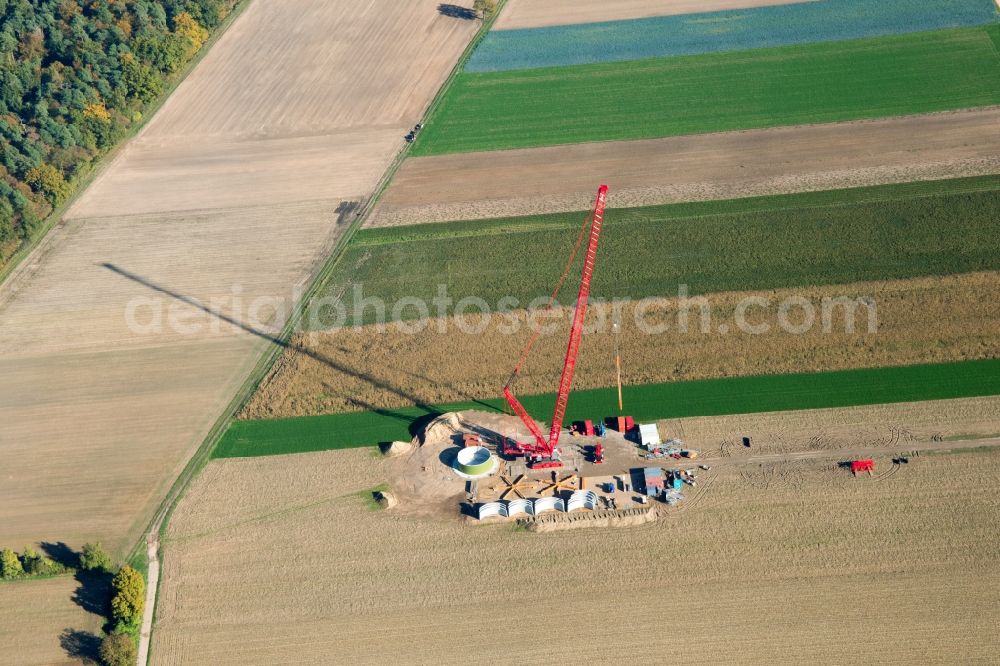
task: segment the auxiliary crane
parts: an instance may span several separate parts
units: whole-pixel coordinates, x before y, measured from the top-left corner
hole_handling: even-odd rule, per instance
[[[523,352],[519,362],[503,389],[503,395],[509,405],[527,427],[534,438],[534,442],[518,442],[509,438],[504,441],[502,453],[510,457],[525,456],[531,469],[558,468],[563,466],[557,447],[561,432],[581,340],[599,238],[601,232],[608,189],[606,185],[600,185],[592,214],[585,220],[576,244],[561,278],[549,302],[549,308],[553,305],[560,289],[568,274],[587,231],[587,222],[590,223],[588,242],[583,265],[582,276],[571,326],[568,346],[560,380],[548,439],[545,438],[538,425],[527,412],[513,392],[513,385],[540,332],[536,331]]]

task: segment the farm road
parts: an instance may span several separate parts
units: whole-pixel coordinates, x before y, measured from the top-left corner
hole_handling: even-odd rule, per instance
[[[682,460],[654,459],[662,462],[668,468],[688,467],[698,464],[709,464],[713,466],[733,466],[829,459],[846,460],[868,457],[883,457],[891,455],[903,455],[913,452],[936,452],[987,447],[1000,447],[1000,437],[936,442],[913,442],[891,446],[871,447],[848,449],[814,450],[759,455],[701,456],[693,460]]]

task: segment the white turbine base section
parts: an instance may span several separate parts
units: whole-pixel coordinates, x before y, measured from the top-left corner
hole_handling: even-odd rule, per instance
[[[586,508],[590,510],[595,510],[598,502],[598,498],[595,492],[587,490],[580,490],[572,493],[567,504],[567,512],[571,512]]]
[[[509,502],[507,506],[507,517],[514,518],[521,515],[532,516],[534,515],[534,507],[532,501],[528,499],[517,499]]]
[[[502,502],[491,502],[482,505],[479,509],[478,516],[480,520],[497,517],[508,517],[507,508]]]
[[[549,497],[547,498],[537,498],[534,502],[534,515],[539,515],[539,514],[551,511],[565,512],[565,503],[561,498],[553,497]]]

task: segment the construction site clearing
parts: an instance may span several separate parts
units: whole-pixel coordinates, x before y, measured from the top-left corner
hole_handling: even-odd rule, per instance
[[[557,455],[563,467],[532,469],[528,461],[504,455],[505,442],[528,436],[526,427],[516,416],[479,411],[442,414],[428,423],[412,442],[397,442],[384,446],[388,475],[390,501],[385,505],[402,514],[460,520],[475,524],[514,522],[531,531],[548,531],[586,527],[623,527],[643,524],[684,509],[685,504],[709,488],[716,473],[712,466],[740,459],[705,460],[696,450],[685,448],[679,439],[660,440],[658,424],[636,424],[626,431],[595,427],[593,435],[579,434],[585,424],[578,423],[567,429]],[[862,471],[877,478],[873,459],[842,460],[836,450],[821,454],[832,459],[830,464],[856,476]],[[893,456],[888,474],[909,460],[908,456]],[[480,473],[469,473],[462,460],[479,465]],[[743,446],[749,449],[753,442],[747,437]],[[604,452],[599,461],[594,452],[599,449]],[[616,416],[609,421],[617,426]]]
[[[515,386],[541,331],[531,335],[502,391],[511,415],[474,412],[444,414],[432,420],[412,443],[396,442],[385,446],[382,451],[395,460],[390,464],[391,492],[378,491],[378,504],[401,511],[453,514],[456,509],[464,519],[481,523],[516,520],[528,529],[563,529],[570,527],[633,525],[654,520],[661,512],[684,507],[687,493],[698,488],[700,475],[710,484],[713,469],[679,438],[662,438],[658,423],[637,424],[632,417],[623,415],[621,358],[615,321],[615,358],[618,415],[564,424],[580,347],[609,188],[602,184],[598,189],[592,212],[584,219],[572,250],[547,305],[552,308],[578,257],[582,255],[582,270],[564,361],[548,431],[530,415],[515,394]],[[871,457],[839,462],[855,476],[864,473],[875,476],[875,462]],[[743,449],[753,449],[753,437],[744,433],[740,438]],[[892,472],[909,458],[894,458]]]
[[[501,414],[474,411],[444,414],[431,421],[412,443],[395,442],[383,449],[389,458],[389,484],[398,510],[405,513],[457,513],[476,523],[518,519],[528,522],[578,522],[595,519],[610,524],[623,517],[628,524],[654,519],[653,504],[675,504],[683,499],[683,487],[693,487],[702,470],[678,453],[644,466],[650,453],[637,442],[638,427],[625,432],[605,427],[591,435],[577,434],[578,424],[567,430],[567,436],[556,453],[561,467],[532,468],[529,461],[505,454],[506,444],[529,436],[518,417]],[[645,468],[658,471],[650,477]],[[463,459],[474,461],[471,468]]]

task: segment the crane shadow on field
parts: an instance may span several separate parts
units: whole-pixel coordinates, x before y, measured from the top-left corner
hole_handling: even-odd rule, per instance
[[[466,20],[477,20],[478,14],[472,9],[449,3],[440,3],[437,9],[440,14],[448,17]]]
[[[260,330],[194,298],[177,292],[109,262],[102,262],[100,266],[122,277],[209,315],[283,349],[299,353],[325,365],[336,371],[365,383],[374,388],[391,394],[411,404],[424,413],[414,418],[414,414],[377,406],[355,397],[348,398],[349,402],[362,409],[406,422],[413,436],[422,426],[442,414],[439,409],[410,392],[370,373],[361,371],[307,347],[291,342],[267,331]],[[486,403],[480,403],[491,409],[496,409]]]

